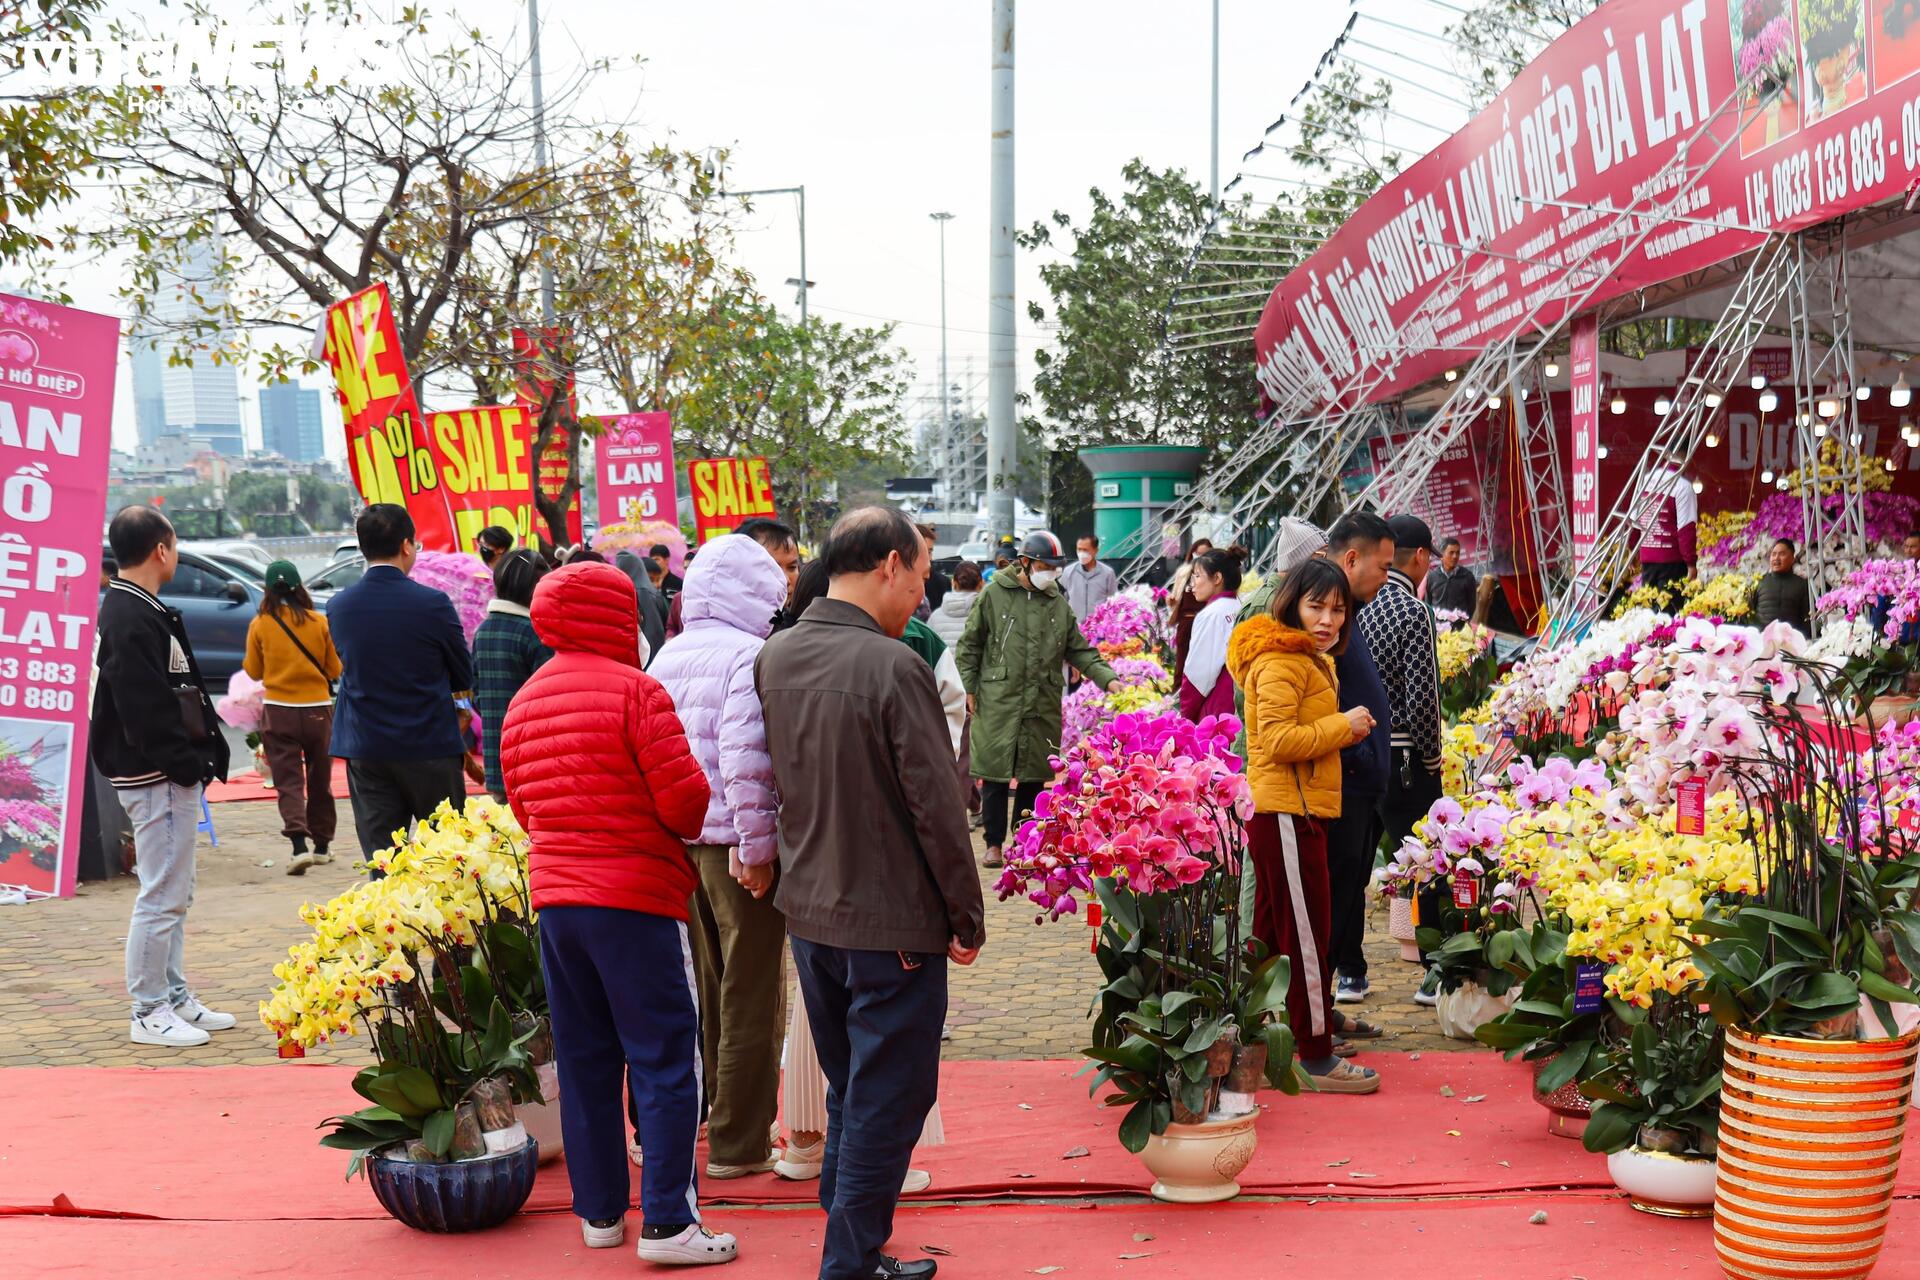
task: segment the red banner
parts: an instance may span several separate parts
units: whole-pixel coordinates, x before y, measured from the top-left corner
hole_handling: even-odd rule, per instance
[[[1290,418],[1356,400],[1351,384],[1380,377],[1366,398],[1378,401],[1435,376],[1516,329],[1579,261],[1605,276],[1592,300],[1608,299],[1724,261],[1759,244],[1759,228],[1795,230],[1901,195],[1920,168],[1920,22],[1895,24],[1887,7],[1860,0],[1759,0],[1611,0],[1553,43],[1470,123],[1378,191],[1319,250],[1282,280],[1265,306],[1255,337],[1258,378],[1264,394]],[[1684,199],[1685,212],[1659,225],[1629,253],[1624,242],[1644,229],[1614,212],[1634,196],[1644,196],[1678,149],[1711,120],[1710,132],[1689,149],[1696,162],[1716,157]],[[1448,300],[1433,296],[1456,266],[1471,272],[1465,291]],[[1734,95],[1741,70],[1751,76],[1736,107],[1715,115]],[[1537,317],[1541,325],[1559,320],[1564,307],[1552,302]]]
[[[688,466],[691,496],[695,512],[696,542],[701,544],[731,531],[746,519],[756,516],[772,517],[777,514],[767,461],[764,457],[693,460]]]
[[[1421,492],[1411,501],[1408,512],[1427,522],[1436,550],[1448,538],[1459,538],[1463,562],[1479,565],[1487,548],[1481,516],[1483,478],[1476,458],[1484,454],[1487,441],[1486,421],[1480,418],[1449,447],[1433,469]],[[1375,437],[1368,441],[1374,474],[1380,474],[1395,451],[1414,438],[1414,432]]]

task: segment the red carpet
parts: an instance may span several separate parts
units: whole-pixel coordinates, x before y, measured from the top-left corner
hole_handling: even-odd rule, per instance
[[[84,1213],[177,1219],[249,1220],[283,1217],[374,1218],[385,1216],[362,1181],[344,1182],[345,1155],[317,1146],[315,1128],[326,1116],[358,1107],[346,1067],[290,1063],[271,1067],[14,1069],[0,1072],[0,1094],[14,1102],[0,1131],[0,1213],[44,1213],[61,1194]],[[1528,1097],[1528,1076],[1490,1054],[1433,1054],[1416,1061],[1393,1054],[1368,1054],[1388,1083],[1372,1098],[1266,1094],[1259,1153],[1241,1181],[1247,1193],[1338,1196],[1483,1195],[1611,1189],[1602,1160],[1545,1131],[1545,1113]],[[935,1182],[925,1198],[1046,1197],[1140,1192],[1151,1181],[1113,1136],[1120,1112],[1091,1103],[1075,1062],[951,1062],[943,1068],[942,1103],[949,1143],[915,1154]],[[706,1199],[747,1204],[813,1203],[814,1184],[787,1182],[769,1175],[702,1185]],[[141,1135],[141,1145],[169,1153],[165,1161],[103,1156],[100,1146],[73,1138],[84,1132]],[[563,1164],[543,1169],[530,1208],[563,1210],[570,1202]]]
[[[1634,1212],[1618,1200],[1536,1196],[1513,1202],[1251,1203],[1175,1207],[1155,1204],[926,1206],[904,1208],[895,1218],[894,1252],[918,1258],[927,1244],[940,1248],[940,1280],[1010,1280],[1043,1273],[1065,1280],[1130,1276],[1158,1280],[1267,1280],[1271,1277],[1355,1277],[1361,1280],[1517,1280],[1535,1277],[1635,1280],[1650,1276],[1717,1278],[1709,1223],[1661,1220]],[[395,1276],[543,1280],[556,1276],[629,1277],[666,1273],[637,1264],[629,1248],[587,1251],[570,1214],[521,1215],[494,1231],[470,1238],[420,1234],[391,1221],[133,1222],[43,1218],[13,1221],[3,1227],[13,1278],[112,1276],[116,1279],[266,1277],[390,1280]],[[817,1272],[823,1215],[815,1210],[727,1209],[710,1212],[708,1222],[741,1238],[741,1260],[715,1273],[731,1280],[807,1280]],[[1920,1228],[1920,1207],[1900,1202],[1875,1280],[1912,1280],[1916,1265],[1901,1256],[1904,1232]],[[1547,1224],[1529,1225],[1534,1210],[1546,1210]]]
[[[265,785],[257,771],[250,770],[234,775],[226,781],[210,784],[206,789],[206,798],[209,803],[244,801],[273,801],[276,797],[275,790]],[[334,759],[330,791],[336,799],[347,799],[349,795],[346,773],[346,762],[341,759]],[[468,795],[485,794],[485,788],[469,779],[466,785]]]

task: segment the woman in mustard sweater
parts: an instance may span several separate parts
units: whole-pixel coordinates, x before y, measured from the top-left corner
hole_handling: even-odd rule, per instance
[[[325,617],[317,611],[293,563],[280,559],[269,566],[265,576],[266,590],[258,612],[249,627],[243,670],[265,686],[261,736],[285,833],[293,846],[288,875],[303,875],[309,866],[330,861],[329,846],[336,832],[336,808],[331,792],[332,759],[329,753],[334,685],[342,670]]]
[[[1334,1053],[1333,973],[1327,957],[1331,917],[1325,823],[1341,812],[1341,749],[1367,737],[1374,720],[1364,705],[1341,713],[1332,656],[1343,652],[1352,624],[1353,603],[1345,573],[1329,561],[1315,558],[1290,573],[1266,615],[1254,617],[1233,631],[1227,667],[1245,694],[1247,773],[1257,811],[1248,824],[1248,852],[1254,863],[1256,896],[1253,932],[1269,948],[1287,955],[1292,965],[1287,1003],[1302,1065],[1322,1092],[1371,1093],[1379,1088],[1378,1074],[1345,1061]]]

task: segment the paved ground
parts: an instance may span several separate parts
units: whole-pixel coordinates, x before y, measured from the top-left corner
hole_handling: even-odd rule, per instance
[[[40,1065],[199,1065],[277,1062],[274,1043],[256,1016],[257,1004],[272,984],[271,968],[302,934],[296,911],[302,902],[331,896],[354,881],[353,866],[342,860],[294,879],[283,874],[287,856],[272,803],[244,802],[213,806],[221,847],[201,841],[196,902],[189,921],[188,974],[204,1001],[239,1015],[240,1026],[199,1049],[177,1050],[135,1046],[128,1041],[122,949],[135,886],[130,878],[82,886],[75,899],[0,909],[0,1008],[6,1009],[9,1034],[0,1047],[0,1067]],[[989,939],[979,963],[952,972],[950,1059],[1014,1059],[1074,1056],[1085,1042],[1086,1014],[1098,974],[1090,954],[1090,930],[1076,918],[1036,926],[1026,903],[993,901],[989,890]],[[1357,1011],[1390,1032],[1380,1046],[1398,1051],[1472,1048],[1438,1036],[1434,1014],[1410,1002],[1417,969],[1398,960],[1381,911],[1371,923],[1369,947],[1375,995]],[[315,1050],[312,1059],[366,1062],[364,1042],[348,1040]]]

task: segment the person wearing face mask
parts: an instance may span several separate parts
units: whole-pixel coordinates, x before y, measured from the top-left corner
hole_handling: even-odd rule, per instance
[[[1099,542],[1097,537],[1088,534],[1077,541],[1077,559],[1064,570],[1060,580],[1076,620],[1083,623],[1092,612],[1118,591],[1117,576],[1112,568],[1100,562],[1098,555]]]
[[[1103,689],[1111,688],[1116,675],[1085,637],[1059,585],[1060,567],[1068,560],[1058,538],[1042,530],[1026,537],[1017,562],[994,576],[969,614],[957,647],[957,663],[973,720],[970,739],[972,776],[982,782],[987,867],[1001,867],[1008,826],[1009,786],[1017,779],[1014,820],[1031,810],[1041,788],[1051,776],[1050,758],[1059,750],[1062,723],[1063,666],[1069,665]]]

